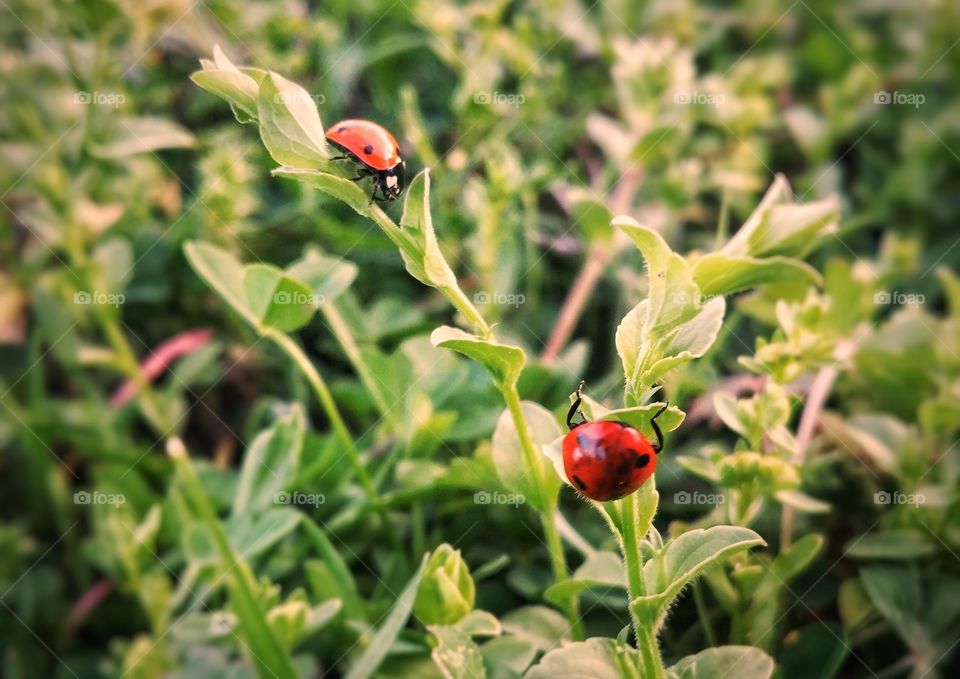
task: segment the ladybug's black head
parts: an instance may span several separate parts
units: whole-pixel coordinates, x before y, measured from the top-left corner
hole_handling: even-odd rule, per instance
[[[380,172],[379,183],[384,200],[390,201],[398,199],[401,195],[404,187],[405,171],[405,163],[401,160],[395,167]]]

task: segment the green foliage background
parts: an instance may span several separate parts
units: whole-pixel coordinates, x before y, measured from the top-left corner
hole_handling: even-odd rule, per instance
[[[467,677],[951,676],[960,656],[960,536],[957,437],[960,432],[960,236],[956,229],[960,183],[960,8],[954,3],[451,2],[244,2],[7,0],[0,8],[0,450],[0,674],[6,677],[312,676]],[[579,380],[587,380],[584,414],[643,427],[665,398],[667,442],[653,481],[628,499],[602,506],[579,498],[554,469],[563,416]],[[373,206],[323,144],[323,125],[348,117],[376,119],[400,139],[409,179],[405,204]],[[150,360],[170,366],[145,379],[137,365]]]

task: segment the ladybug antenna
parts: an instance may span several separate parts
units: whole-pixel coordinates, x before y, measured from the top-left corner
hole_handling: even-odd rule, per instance
[[[573,429],[580,424],[583,424],[587,419],[581,414],[582,421],[574,424],[573,419],[578,413],[582,400],[582,393],[585,385],[585,381],[581,380],[576,390],[576,397],[569,410],[567,415],[566,422],[569,429]]]
[[[664,446],[662,432],[656,420],[670,405],[667,401],[653,416],[650,421],[650,423],[655,433],[657,439],[657,443],[653,447],[655,454],[659,454],[662,450]]]

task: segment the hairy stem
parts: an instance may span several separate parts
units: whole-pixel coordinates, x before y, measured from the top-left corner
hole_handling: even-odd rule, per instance
[[[359,346],[350,328],[334,302],[330,302],[321,306],[321,310],[327,323],[364,386],[369,394],[381,416],[387,421],[395,434],[400,434],[405,428],[400,414],[393,410],[385,399],[380,382],[364,360]]]
[[[643,536],[638,533],[639,509],[637,503],[637,494],[634,493],[621,500],[621,546],[626,563],[630,603],[646,594],[643,570],[643,562],[640,542]],[[644,668],[643,676],[658,679],[664,678],[664,668],[654,628],[641,621],[631,606],[631,616],[638,649],[642,659]]]
[[[514,422],[526,466],[533,479],[542,504],[546,505],[545,509],[540,510],[542,524],[555,581],[560,582],[568,578],[569,574],[562,543],[555,519],[555,499],[545,497],[545,485],[540,458],[522,410],[521,400],[514,384],[499,385],[508,409]],[[577,597],[571,597],[564,607],[569,622],[572,637],[576,640],[583,639],[583,631]]]
[[[275,343],[292,359],[311,385],[320,404],[328,418],[335,435],[348,456],[358,480],[372,503],[377,504],[376,490],[359,456],[356,445],[323,378],[298,344],[288,336],[281,332],[272,328],[263,328],[263,335]]]

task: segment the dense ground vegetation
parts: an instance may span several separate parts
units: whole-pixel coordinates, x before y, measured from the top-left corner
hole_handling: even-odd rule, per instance
[[[786,677],[952,677],[960,657],[960,239],[960,47],[957,3],[551,2],[243,2],[6,0],[0,8],[0,215],[0,675],[7,677]],[[610,503],[588,502],[566,483],[559,448],[571,395],[583,379],[585,417],[625,421],[652,436],[648,420],[662,405],[666,444],[652,479],[635,494]],[[325,125],[350,117],[370,118],[394,131],[408,165],[404,199],[380,205],[324,139]]]

